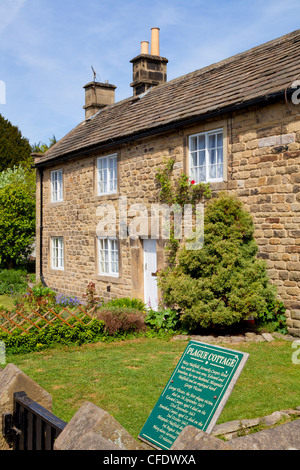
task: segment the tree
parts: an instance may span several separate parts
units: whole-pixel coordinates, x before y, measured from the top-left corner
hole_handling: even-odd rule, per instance
[[[160,277],[160,283],[165,301],[168,306],[176,306],[180,308],[182,321],[190,330],[202,327],[232,325],[251,316],[257,317],[259,313],[265,311],[269,303],[275,300],[275,288],[269,283],[265,262],[256,258],[258,248],[254,238],[254,225],[250,214],[243,209],[241,201],[234,197],[226,194],[222,194],[209,202],[205,211],[204,222],[204,244],[201,250],[188,250],[183,246],[179,251],[175,268],[162,273]]]
[[[21,132],[18,127],[13,125],[0,114],[0,172],[8,168],[12,168],[21,164],[22,166],[29,167],[32,162],[31,151],[31,147],[29,143],[28,139],[22,136]]]
[[[25,168],[21,165],[17,166],[19,167],[9,168],[1,172],[0,173],[0,189],[1,189],[8,185],[12,185],[16,187],[23,187],[34,199],[36,190],[36,173],[35,169],[31,168]]]
[[[53,134],[53,137],[49,139],[49,145],[48,145],[44,143],[40,142],[33,144],[31,148],[33,153],[44,153],[56,143],[57,141],[56,137]]]
[[[0,266],[10,269],[23,264],[26,260],[32,249],[35,233],[35,198],[27,190],[25,186],[9,184],[0,189]]]

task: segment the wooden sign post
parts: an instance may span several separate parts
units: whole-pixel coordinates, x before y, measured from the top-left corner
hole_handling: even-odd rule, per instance
[[[203,343],[196,341],[190,341],[187,346],[179,362],[138,437],[156,449],[169,449],[186,425],[192,425],[204,431],[210,433],[217,421],[249,356],[247,353],[228,349],[215,345]]]

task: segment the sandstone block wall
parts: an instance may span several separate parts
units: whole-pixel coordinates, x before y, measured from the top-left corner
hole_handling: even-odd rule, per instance
[[[259,248],[258,256],[266,261],[270,278],[277,287],[279,297],[283,300],[287,309],[289,332],[296,335],[300,336],[300,269],[300,232],[299,228],[300,216],[300,116],[291,113],[290,109],[283,102],[272,106],[250,112],[242,118],[238,115],[233,116],[232,123],[229,165],[229,171],[234,190],[244,203],[246,208],[251,212],[256,228],[255,235]]]

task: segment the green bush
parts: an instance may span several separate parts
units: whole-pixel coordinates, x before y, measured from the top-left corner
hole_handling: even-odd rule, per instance
[[[23,270],[9,270],[5,269],[0,272],[0,295],[18,293],[24,292],[27,287],[27,272]]]
[[[105,338],[104,322],[94,318],[88,325],[87,320],[83,320],[84,323],[77,323],[73,328],[59,321],[54,321],[52,325],[47,325],[41,330],[34,328],[27,334],[21,334],[23,330],[16,330],[11,334],[0,332],[0,341],[4,342],[6,348],[6,352],[11,354],[24,353],[44,349],[58,345],[79,345],[99,340]]]
[[[152,310],[148,311],[147,318],[146,316],[145,322],[149,327],[154,329],[155,331],[159,331],[160,329],[176,331],[180,325],[180,317],[176,311],[169,308],[165,308],[157,311]]]
[[[159,281],[162,289],[165,302],[169,307],[178,306],[181,310],[181,317],[183,324],[191,330],[213,326],[226,326],[236,324],[250,316],[257,317],[259,313],[266,310],[268,304],[275,300],[275,289],[269,282],[265,262],[256,258],[258,248],[253,236],[254,232],[254,225],[250,214],[243,209],[242,204],[237,198],[226,194],[221,194],[209,202],[205,211],[204,222],[204,244],[201,250],[188,250],[184,247],[179,250],[176,268],[162,272]]]
[[[38,311],[40,313],[46,312],[50,308],[57,313],[59,313],[63,307],[72,309],[77,307],[77,306],[81,305],[81,301],[76,297],[72,297],[66,296],[62,294],[58,294],[50,288],[46,287],[39,283],[31,288],[27,288],[27,291],[23,295],[16,303],[18,310],[22,310],[25,309],[25,311],[32,310]]]
[[[259,313],[257,317],[256,322],[259,327],[268,329],[270,331],[277,331],[283,334],[287,334],[286,315],[285,316],[286,309],[282,301],[275,299],[267,305],[265,310]]]

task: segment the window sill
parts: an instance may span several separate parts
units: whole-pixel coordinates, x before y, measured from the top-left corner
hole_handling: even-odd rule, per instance
[[[59,200],[61,201],[51,201],[50,204],[53,205],[61,205],[66,201],[62,200]]]
[[[217,181],[211,182],[209,183],[212,190],[223,190],[227,189],[227,182],[223,180],[219,181]]]
[[[116,276],[112,275],[106,275],[98,274],[97,276],[97,280],[109,283],[121,283],[122,281],[120,275]]]
[[[106,200],[118,199],[119,198],[119,194],[117,193],[106,193],[104,194],[97,194],[96,197],[97,199]]]

